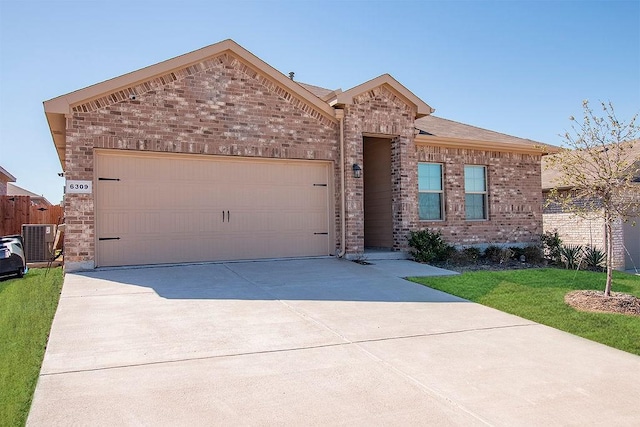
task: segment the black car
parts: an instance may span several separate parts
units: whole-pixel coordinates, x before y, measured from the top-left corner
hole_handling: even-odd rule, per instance
[[[27,267],[24,252],[24,243],[21,235],[13,235],[9,236],[0,237],[0,277],[14,275],[21,278],[27,271]]]

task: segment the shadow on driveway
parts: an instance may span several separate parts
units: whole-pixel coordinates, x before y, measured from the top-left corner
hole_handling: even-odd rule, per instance
[[[331,258],[321,259],[299,259],[271,261],[238,262],[135,268],[109,269],[76,274],[89,280],[69,291],[85,296],[142,292],[147,288],[152,289],[159,296],[169,299],[270,300],[360,301],[379,302],[467,302],[466,300],[401,279],[403,270],[410,276],[451,274],[447,271],[405,260],[386,260],[370,265],[362,265],[348,261]]]

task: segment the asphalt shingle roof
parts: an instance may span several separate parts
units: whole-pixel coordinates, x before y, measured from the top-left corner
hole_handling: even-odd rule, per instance
[[[416,120],[414,126],[424,134],[442,137],[455,138],[477,141],[525,144],[532,145],[547,146],[549,145],[534,140],[517,137],[474,126],[435,116],[429,115]],[[301,86],[320,98],[322,98],[334,91],[333,90],[324,88],[318,86],[297,82]]]
[[[550,167],[551,156],[545,156],[542,160],[542,186],[543,190],[548,190],[557,186],[558,184],[557,180],[561,178],[562,172],[557,168]],[[629,168],[635,168],[636,170],[640,170],[640,140],[635,140],[632,147],[627,154],[633,158],[629,159],[631,164]]]

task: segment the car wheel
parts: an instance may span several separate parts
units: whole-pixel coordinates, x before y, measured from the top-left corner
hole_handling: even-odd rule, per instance
[[[22,278],[24,275],[24,268],[23,270],[22,268],[18,270],[17,274],[17,278]]]

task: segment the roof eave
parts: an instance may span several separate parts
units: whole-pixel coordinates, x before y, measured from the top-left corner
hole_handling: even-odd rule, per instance
[[[416,110],[416,118],[423,117],[432,114],[435,110],[388,74],[384,74],[373,79],[352,88],[346,91],[336,94],[333,100],[328,101],[334,105],[348,105],[353,103],[353,98],[360,94],[380,86],[386,85],[394,94],[404,100],[409,104],[415,106]]]
[[[16,180],[16,178],[11,174],[3,168],[0,165],[0,175],[4,175],[9,180],[6,182],[15,182]]]
[[[45,112],[46,117],[57,154],[63,170],[64,172],[65,166],[66,136],[66,118],[64,113]]]
[[[316,109],[332,121],[336,121],[334,110],[325,102],[247,50],[242,47],[232,40],[228,39],[223,41],[177,57],[101,82],[49,100],[44,102],[44,109],[60,160],[64,168],[64,152],[66,143],[64,136],[66,130],[65,115],[71,114],[73,107],[101,97],[107,94],[133,86],[178,69],[187,67],[212,57],[220,55],[228,51],[249,66],[256,69],[278,84],[286,88]]]
[[[526,154],[541,155],[545,153],[548,147],[535,144],[498,142],[494,141],[485,141],[446,137],[427,135],[415,135],[415,144],[433,145],[454,148],[471,149],[485,151],[491,151],[510,152]]]

